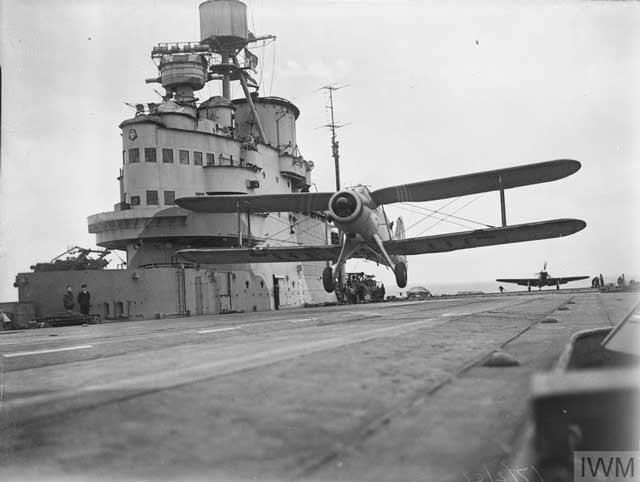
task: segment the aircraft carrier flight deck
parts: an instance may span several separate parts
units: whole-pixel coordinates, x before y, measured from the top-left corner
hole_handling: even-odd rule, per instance
[[[573,332],[616,324],[638,304],[638,293],[601,293],[591,290],[565,290],[490,296],[457,297],[425,301],[368,304],[119,323],[113,323],[1,333],[0,344],[2,363],[2,426],[0,476],[3,480],[340,480],[448,481],[471,480],[511,463],[520,446],[527,417],[531,374],[551,369]],[[489,367],[483,363],[495,351],[505,352],[519,363],[513,366]]]

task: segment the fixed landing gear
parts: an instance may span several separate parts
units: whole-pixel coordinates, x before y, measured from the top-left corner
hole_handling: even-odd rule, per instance
[[[331,267],[325,267],[323,271],[322,276],[323,286],[326,292],[330,293],[334,291],[336,287],[336,283],[333,275],[333,271]]]
[[[558,283],[556,283],[556,289],[559,290],[560,288],[560,284]]]
[[[400,262],[395,265],[394,273],[396,278],[396,283],[398,287],[402,288],[406,287],[407,283],[407,267],[405,263]]]

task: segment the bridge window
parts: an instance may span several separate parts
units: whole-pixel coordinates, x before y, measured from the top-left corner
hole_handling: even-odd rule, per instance
[[[140,153],[139,148],[133,148],[129,149],[129,162],[131,163],[135,163],[140,162]]]
[[[140,196],[135,195],[130,197],[130,203],[132,206],[136,206],[140,205]]]
[[[163,163],[172,163],[174,162],[173,153],[173,149],[163,148],[162,151],[162,157]]]
[[[145,148],[144,151],[145,158],[145,162],[157,162],[157,149],[155,148]]]
[[[196,151],[194,151],[194,165],[203,165],[203,157],[202,152]]]
[[[164,205],[169,206],[171,206],[175,204],[175,191],[164,191]]]
[[[189,164],[189,151],[187,150],[179,150],[179,158],[180,164]]]
[[[206,153],[206,165],[209,166],[214,166],[215,162],[215,154],[211,153]]]
[[[147,190],[146,193],[146,204],[149,205],[157,205],[159,204],[158,199],[158,192],[154,190]]]

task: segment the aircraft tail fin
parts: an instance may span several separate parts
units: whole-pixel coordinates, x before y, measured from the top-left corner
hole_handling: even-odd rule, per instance
[[[400,215],[397,219],[395,227],[395,239],[405,239],[405,228],[403,219]]]

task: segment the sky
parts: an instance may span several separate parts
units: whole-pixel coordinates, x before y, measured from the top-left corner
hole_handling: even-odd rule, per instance
[[[506,191],[508,223],[518,223],[568,217],[586,220],[587,229],[566,238],[410,257],[408,285],[439,286],[450,284],[491,286],[496,277],[532,277],[546,260],[551,275],[564,276],[604,274],[608,281],[625,272],[627,279],[640,278],[638,211],[640,204],[640,148],[637,132],[640,121],[640,4],[633,2],[429,2],[385,0],[248,0],[248,24],[253,33],[277,35],[277,41],[254,51],[260,58],[260,93],[288,98],[302,110],[296,130],[302,155],[314,162],[313,181],[319,191],[333,190],[335,184],[329,132],[321,127],[329,121],[324,85],[346,86],[335,94],[336,119],[347,125],[339,130],[342,185],[364,184],[375,188],[561,158],[578,159],[583,168],[576,174],[560,181]],[[0,0],[0,61],[2,68],[2,115],[0,181],[0,301],[16,300],[15,275],[74,246],[95,247],[95,237],[87,232],[86,216],[111,210],[118,199],[117,176],[121,161],[120,122],[134,114],[125,103],[158,102],[157,84],[145,84],[143,79],[157,76],[149,51],[159,42],[199,40],[198,0],[149,0]],[[394,204],[386,209],[390,217],[403,216],[409,237],[481,227],[474,223],[456,221],[464,226],[424,218],[422,209]],[[490,225],[500,225],[498,193],[455,199],[442,211]],[[392,287],[393,273],[370,262],[350,261],[348,271],[369,271]],[[203,99],[218,93],[218,87],[210,84],[198,94]],[[421,204],[436,210],[448,201]]]

